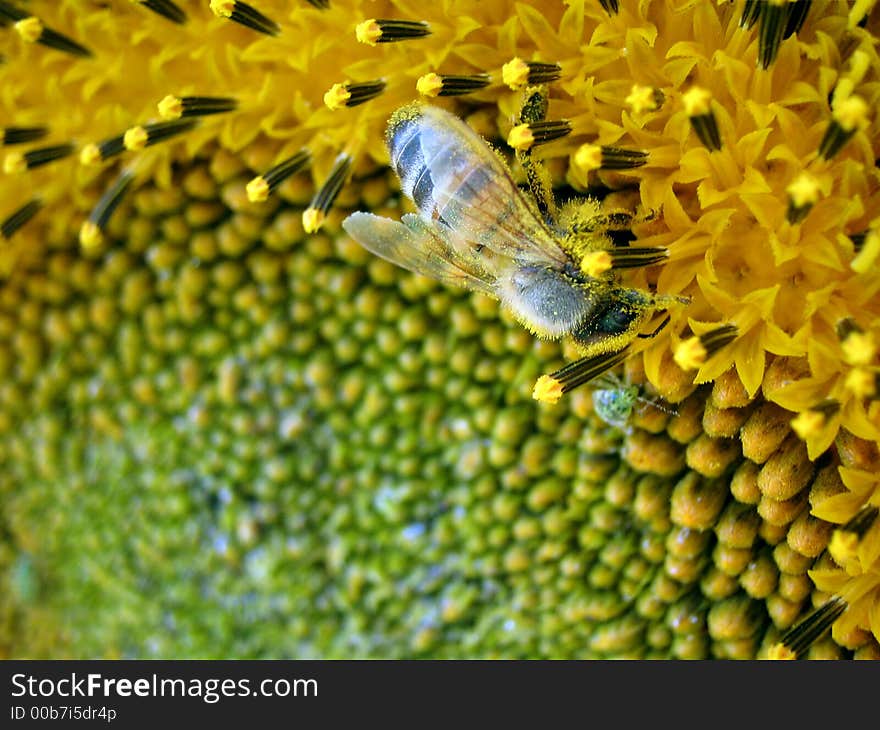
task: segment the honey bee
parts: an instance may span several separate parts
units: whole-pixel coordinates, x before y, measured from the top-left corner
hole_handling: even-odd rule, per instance
[[[438,107],[417,102],[403,106],[391,115],[385,136],[392,166],[399,177],[403,193],[413,201],[419,214],[407,213],[398,221],[358,211],[343,220],[343,229],[358,243],[376,255],[410,271],[494,297],[523,325],[538,337],[549,339],[571,337],[583,354],[582,362],[598,356],[620,353],[634,340],[657,311],[666,309],[675,299],[620,285],[610,272],[596,277],[586,274],[578,263],[586,253],[613,248],[611,239],[601,228],[603,215],[597,202],[588,198],[582,207],[565,213],[569,228],[552,220],[539,209],[539,193],[533,190],[532,200],[519,189],[504,159],[460,118]],[[653,252],[649,262],[665,257],[665,249],[640,249]]]

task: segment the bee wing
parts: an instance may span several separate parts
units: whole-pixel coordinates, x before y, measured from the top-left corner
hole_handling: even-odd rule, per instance
[[[473,263],[462,258],[440,233],[414,215],[403,216],[407,224],[364,212],[354,212],[342,222],[344,230],[362,246],[379,257],[408,270],[437,280],[443,283],[465,287],[497,297],[492,288],[493,280]]]
[[[476,247],[487,248],[499,255],[514,259],[518,262],[561,267],[571,262],[535,206],[530,204],[517,186],[502,159],[460,118],[437,107],[421,104],[417,114],[405,113],[390,122],[388,135],[392,161],[400,176],[403,190],[418,206],[422,219],[429,222],[440,221]]]

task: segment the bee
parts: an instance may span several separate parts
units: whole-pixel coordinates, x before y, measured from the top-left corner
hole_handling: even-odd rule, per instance
[[[651,406],[671,415],[678,415],[675,411],[669,409],[657,402],[644,397],[639,386],[635,384],[627,384],[618,376],[612,372],[607,372],[594,379],[594,387],[592,393],[592,397],[595,413],[606,423],[628,433],[632,430],[630,422],[633,411],[639,403]]]
[[[354,212],[343,221],[343,228],[354,240],[374,254],[412,272],[494,297],[524,326],[540,339],[572,338],[584,357],[576,363],[590,363],[592,358],[612,356],[598,371],[622,361],[617,356],[639,335],[641,330],[657,311],[666,309],[674,298],[620,285],[612,275],[589,276],[578,263],[585,253],[612,248],[611,238],[601,228],[602,213],[597,202],[588,198],[585,207],[568,214],[569,231],[540,210],[538,201],[547,199],[547,191],[532,191],[532,199],[520,190],[503,158],[460,118],[440,108],[415,101],[395,111],[387,124],[386,141],[392,166],[400,180],[402,192],[414,202],[419,214],[407,213],[398,221],[363,212]],[[650,263],[666,256],[666,249],[639,249],[650,252]],[[541,175],[529,175],[530,184]]]

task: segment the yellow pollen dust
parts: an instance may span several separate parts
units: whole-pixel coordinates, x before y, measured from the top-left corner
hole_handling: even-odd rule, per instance
[[[334,111],[344,107],[351,97],[351,94],[344,84],[336,83],[324,94],[323,99],[325,105],[330,109]]]
[[[370,19],[360,23],[356,26],[355,33],[357,41],[374,47],[382,36],[383,32],[381,28],[378,24],[375,19]]]
[[[612,257],[608,251],[594,251],[586,254],[581,260],[580,267],[583,272],[592,277],[597,277],[611,269],[612,265]]]
[[[93,250],[99,246],[103,241],[103,235],[98,225],[91,221],[85,221],[82,225],[79,234],[79,241],[81,246],[84,251],[88,251]]]
[[[846,389],[858,398],[864,398],[871,397],[875,395],[877,379],[875,373],[866,368],[856,367],[848,372],[844,382]]]
[[[315,208],[308,208],[303,213],[303,225],[305,232],[310,234],[319,231],[325,220],[325,213],[319,209]]]
[[[849,364],[854,366],[863,365],[869,365],[873,360],[877,352],[877,347],[871,332],[851,332],[841,344],[845,361]]]
[[[437,97],[443,86],[442,78],[437,74],[432,72],[420,77],[417,81],[416,87],[419,94],[430,97]]]
[[[563,394],[562,385],[556,378],[546,374],[539,377],[534,386],[532,395],[535,400],[542,402],[553,404],[557,403]]]
[[[250,202],[262,202],[267,200],[270,190],[269,185],[263,176],[258,176],[247,183],[246,188],[247,197]]]
[[[704,88],[700,87],[693,87],[682,95],[682,102],[686,113],[689,117],[702,116],[709,114],[711,111],[710,103],[712,99],[711,92]]]
[[[235,0],[210,0],[210,10],[218,17],[228,18],[232,16],[236,4]]]
[[[80,152],[79,159],[81,164],[89,166],[93,166],[98,164],[102,161],[102,157],[99,146],[94,143],[89,143],[84,146]]]
[[[183,104],[181,99],[173,95],[167,95],[157,104],[158,113],[163,120],[172,120],[180,118],[183,112]]]
[[[504,83],[513,90],[517,90],[528,83],[529,67],[523,60],[517,57],[506,63],[502,67],[502,79]]]
[[[673,358],[677,365],[684,370],[695,370],[701,367],[705,362],[708,356],[706,349],[698,337],[693,337],[685,340],[678,344],[674,351]]]
[[[602,151],[600,145],[590,144],[582,144],[576,151],[573,157],[574,164],[579,168],[587,172],[600,169],[602,162]]]
[[[27,169],[27,164],[23,154],[16,152],[12,152],[7,154],[4,160],[3,169],[4,173],[10,175],[24,173]]]
[[[833,105],[832,117],[844,131],[851,131],[867,124],[868,104],[859,96],[855,95],[851,95],[839,101]]]
[[[625,102],[635,114],[640,114],[649,111],[655,110],[657,106],[655,93],[653,87],[638,85],[637,84],[632,86],[630,93],[626,98]]]
[[[797,657],[796,653],[781,643],[777,643],[768,650],[767,657],[768,660],[795,660]]]
[[[139,150],[144,148],[148,141],[148,135],[145,129],[141,126],[135,126],[125,131],[123,139],[124,147],[128,150]]]
[[[43,33],[44,27],[42,23],[38,18],[31,16],[18,21],[14,24],[14,28],[25,42],[33,43],[38,41]]]
[[[833,533],[828,545],[828,550],[834,560],[851,575],[860,572],[858,569],[858,551],[859,539],[857,534],[845,530],[837,529]]]
[[[806,172],[802,172],[786,189],[793,205],[798,208],[802,208],[808,205],[813,205],[818,201],[819,197],[820,188],[818,180],[812,175]]]
[[[521,124],[513,127],[508,135],[507,142],[513,149],[522,150],[527,150],[531,148],[535,141],[533,133],[527,124]]]
[[[811,437],[817,435],[825,424],[825,415],[819,411],[807,410],[802,412],[792,420],[790,424],[792,429],[801,439],[806,440]]]
[[[850,264],[851,269],[857,273],[864,274],[871,270],[878,258],[880,258],[880,235],[876,230],[872,230],[866,236],[861,250],[853,259]]]

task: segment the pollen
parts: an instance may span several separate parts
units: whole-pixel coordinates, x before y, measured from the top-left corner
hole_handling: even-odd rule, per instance
[[[661,91],[653,87],[634,84],[626,98],[625,102],[634,114],[642,114],[659,109],[664,100],[663,95]]]
[[[149,139],[146,129],[142,126],[136,126],[126,130],[123,136],[123,144],[125,149],[130,150],[139,150],[146,147]]]
[[[867,368],[857,367],[850,370],[847,374],[844,383],[847,390],[857,398],[875,398],[878,394],[878,387],[880,384],[877,373]]]
[[[576,151],[573,157],[574,164],[583,171],[587,172],[600,169],[602,165],[602,150],[601,146],[594,144],[582,144]]]
[[[600,251],[595,251],[587,253],[581,260],[580,267],[586,274],[592,277],[598,277],[610,270],[613,264],[612,255],[607,251],[604,250]]]
[[[826,420],[824,413],[813,410],[807,410],[802,412],[791,421],[791,427],[804,441],[816,435],[821,431],[825,424]]]
[[[695,370],[700,368],[705,362],[708,357],[707,350],[698,337],[692,337],[683,341],[675,348],[674,357],[676,364],[684,370]]]
[[[39,40],[44,30],[44,26],[38,18],[31,16],[15,22],[14,27],[16,31],[25,42],[34,43]]]
[[[816,177],[804,171],[786,188],[789,198],[789,204],[786,217],[789,222],[793,224],[800,223],[807,215],[814,204],[819,201],[820,184]]]
[[[553,404],[557,403],[564,393],[562,383],[554,377],[545,374],[539,377],[535,384],[533,391],[533,398],[538,401]]]
[[[877,346],[872,332],[865,332],[851,331],[843,340],[841,344],[845,362],[851,365],[858,366],[863,366],[870,365],[874,360],[877,354]]]

